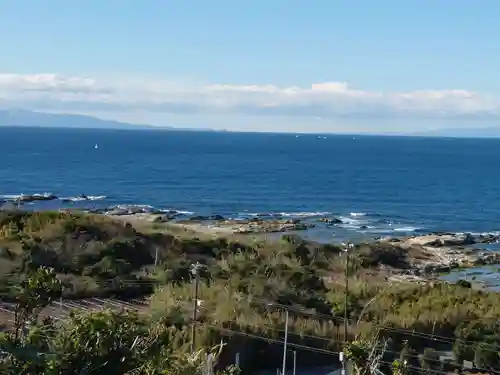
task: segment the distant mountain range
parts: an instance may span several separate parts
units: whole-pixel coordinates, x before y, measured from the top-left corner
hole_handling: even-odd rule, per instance
[[[42,127],[59,128],[94,128],[117,129],[156,129],[157,127],[146,125],[133,124],[110,120],[106,120],[90,116],[70,114],[55,114],[23,110],[0,110],[0,126]],[[161,128],[165,129],[175,130],[175,128]]]
[[[59,128],[85,128],[145,130],[159,129],[164,130],[200,131],[201,129],[168,127],[164,127],[142,124],[135,124],[111,120],[107,120],[91,116],[72,114],[56,114],[25,110],[15,109],[0,109],[0,127],[5,126],[36,127]],[[492,127],[456,128],[446,128],[428,131],[411,133],[372,133],[363,135],[404,136],[446,137],[487,138],[496,138],[500,137],[500,126],[490,126]],[[220,130],[202,129],[205,131],[218,131]]]

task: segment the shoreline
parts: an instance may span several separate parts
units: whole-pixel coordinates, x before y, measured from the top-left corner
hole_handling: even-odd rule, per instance
[[[245,220],[250,221],[261,220],[265,221],[282,220],[284,225],[286,221],[301,221],[297,228],[275,229],[268,228],[265,232],[281,232],[289,230],[300,230],[304,236],[311,240],[326,243],[336,242],[372,240],[387,236],[398,237],[446,232],[462,232],[475,234],[489,233],[500,237],[500,229],[490,225],[480,226],[461,223],[454,228],[447,223],[438,223],[422,220],[416,212],[415,219],[407,215],[401,216],[356,208],[336,210],[324,207],[322,212],[319,207],[311,207],[309,211],[304,207],[288,207],[288,211],[283,207],[268,211],[246,211],[243,206],[238,208],[232,207],[236,211],[221,210],[208,210],[202,207],[190,207],[190,211],[185,209],[167,208],[168,205],[135,204],[130,202],[120,203],[118,197],[103,195],[90,195],[82,194],[74,196],[48,193],[36,193],[32,194],[8,194],[0,195],[0,210],[18,205],[20,209],[30,211],[65,210],[76,210],[93,213],[108,214],[114,216],[137,215],[141,214],[162,216],[157,220],[172,222],[184,222],[192,225],[198,230],[205,230],[200,226],[195,226],[194,222],[200,219],[204,226],[212,218],[216,218],[210,225],[214,231],[228,233],[230,225],[221,225],[222,219],[233,222],[235,228],[231,230],[236,233],[264,232],[249,225],[245,228],[240,225]]]
[[[387,236],[359,242],[357,246],[381,246],[381,252],[390,253],[393,259],[404,258],[407,263],[406,268],[388,267],[380,271],[388,281],[409,282],[425,282],[440,279],[440,276],[462,270],[471,270],[494,265],[500,265],[500,252],[483,249],[479,247],[488,244],[499,244],[500,236],[490,234],[440,233],[425,234],[408,236]],[[176,230],[194,235],[217,236],[228,237],[278,240],[284,236],[298,236],[302,240],[316,243],[303,235],[309,229],[294,229],[294,226],[301,224],[300,220],[293,221],[280,219],[274,220],[201,220],[163,221],[160,214],[140,214],[126,215],[105,215],[115,219],[122,220],[134,225],[145,223]],[[240,228],[247,228],[253,225],[253,230],[247,231]],[[292,230],[283,230],[287,228]]]
[[[392,269],[386,272],[388,280],[423,281],[430,278],[435,280],[441,274],[463,269],[474,269],[486,265],[500,264],[500,252],[495,252],[494,247],[500,249],[500,233],[447,233],[443,232],[429,233],[415,233],[411,235],[398,231],[383,235],[359,235],[359,231],[345,231],[346,218],[325,213],[319,213],[315,216],[292,217],[267,214],[252,217],[231,219],[220,215],[202,216],[175,210],[157,210],[149,206],[132,206],[122,205],[98,209],[84,210],[60,209],[59,211],[74,211],[100,215],[120,221],[124,221],[147,230],[164,230],[173,233],[197,237],[201,236],[210,238],[224,237],[242,241],[255,240],[277,240],[286,235],[296,235],[305,241],[321,244],[338,244],[348,242],[384,247],[386,251],[394,252],[393,256],[400,257],[405,254],[408,265],[406,269]],[[349,220],[363,217],[366,213],[351,213]],[[322,231],[327,235],[323,238],[318,238],[316,234]]]

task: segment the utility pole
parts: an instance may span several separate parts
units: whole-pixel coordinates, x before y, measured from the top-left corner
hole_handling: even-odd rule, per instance
[[[286,364],[287,348],[288,332],[288,328],[289,312],[287,308],[285,311],[285,332],[284,345],[283,358],[282,371],[282,375],[285,375],[286,369]]]
[[[344,341],[347,342],[348,326],[348,291],[349,293],[348,286],[349,288],[348,279],[349,275],[348,271],[349,263],[349,253],[347,248],[345,251],[345,275],[344,273],[345,281],[345,290],[344,313]]]
[[[199,271],[202,266],[198,261],[196,264],[192,265],[191,270],[192,275],[193,273],[194,279],[194,288],[193,311],[192,321],[191,344],[191,352],[194,353],[196,347],[195,343],[196,337],[196,323],[197,319],[198,299],[199,277]]]
[[[344,345],[348,344],[347,343],[348,327],[348,300],[349,286],[348,282],[349,272],[349,250],[355,246],[350,243],[345,244],[341,244],[344,246],[345,258],[345,271],[344,275],[345,281],[345,290],[344,313]],[[342,362],[342,374],[345,375],[348,373],[346,371],[347,363],[346,357]]]

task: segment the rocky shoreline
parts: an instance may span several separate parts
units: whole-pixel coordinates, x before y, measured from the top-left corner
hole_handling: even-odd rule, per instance
[[[406,257],[406,266],[400,268],[394,267],[389,273],[394,278],[413,280],[425,280],[456,269],[478,267],[488,265],[500,264],[500,252],[491,251],[478,248],[477,245],[499,243],[500,235],[489,234],[451,233],[433,233],[411,236],[390,236],[377,238],[368,243],[377,245],[387,254],[395,258],[400,257]],[[342,223],[341,219],[333,218],[316,218],[314,223],[298,219],[270,218],[255,217],[251,219],[228,219],[219,215],[205,216],[192,216],[185,218],[182,214],[175,211],[165,212],[146,212],[139,208],[132,209],[124,207],[119,207],[104,213],[127,220],[137,220],[160,224],[164,223],[197,232],[220,234],[237,234],[244,235],[274,233],[286,234],[287,233],[305,231],[318,225],[325,225],[332,226]]]
[[[473,268],[489,265],[500,264],[500,252],[482,249],[481,245],[500,243],[500,234],[442,233],[444,232],[407,236],[398,236],[374,237],[366,241],[370,247],[378,246],[385,255],[389,254],[395,259],[405,257],[405,265],[401,267],[393,267],[386,273],[395,279],[424,280],[461,268]],[[159,225],[165,224],[194,232],[211,234],[234,235],[284,234],[298,232],[303,232],[316,227],[326,229],[340,227],[346,222],[340,217],[331,216],[299,218],[291,218],[278,215],[264,214],[248,218],[227,218],[220,215],[201,216],[186,212],[173,210],[158,210],[148,206],[118,205],[110,207],[89,210],[85,212],[104,215],[123,220],[137,223],[141,222]],[[50,195],[36,195],[25,199],[37,199],[46,200],[57,199]]]
[[[491,251],[477,248],[477,244],[497,243],[500,239],[496,236],[490,235],[454,234],[445,233],[437,233],[399,238],[388,237],[377,240],[378,244],[385,247],[389,246],[393,248],[395,254],[406,254],[407,263],[408,267],[392,271],[391,279],[400,281],[403,279],[417,281],[422,281],[435,278],[458,269],[467,269],[500,264],[500,252]]]
[[[212,221],[210,227],[216,230],[219,229],[236,234],[251,234],[274,233],[283,233],[295,231],[303,231],[314,227],[314,224],[309,224],[301,222],[299,219],[283,219],[265,220],[257,218],[246,220],[234,220],[228,219]],[[192,219],[186,220],[177,221],[176,224],[181,225],[189,225],[194,224],[199,226],[205,220],[195,220]]]

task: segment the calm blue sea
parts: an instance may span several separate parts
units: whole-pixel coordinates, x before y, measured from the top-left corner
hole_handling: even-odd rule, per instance
[[[334,228],[318,228],[317,233],[324,238],[360,233],[374,236],[384,233],[407,234],[430,231],[444,231],[491,232],[500,230],[500,139],[461,139],[357,136],[257,134],[202,132],[139,131],[21,128],[0,128],[0,198],[9,199],[16,195],[48,192],[68,198],[84,194],[96,198],[90,202],[49,202],[38,204],[35,208],[52,208],[56,205],[98,207],[120,204],[149,205],[159,208],[206,214],[219,214],[231,217],[276,213],[312,219],[317,215],[340,216],[344,223]]]

